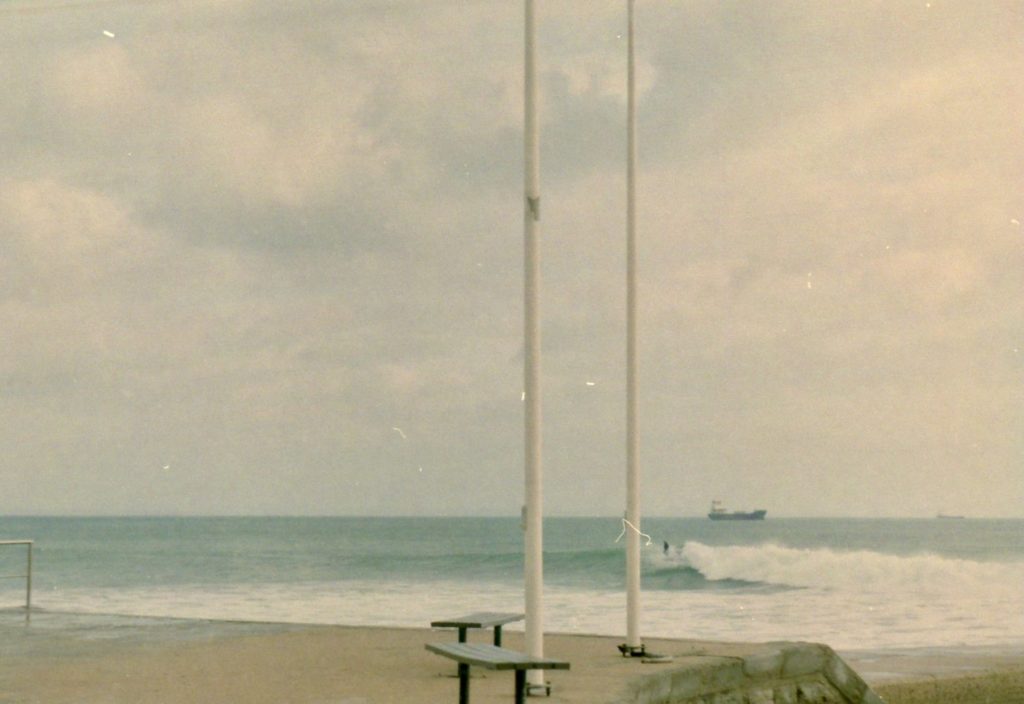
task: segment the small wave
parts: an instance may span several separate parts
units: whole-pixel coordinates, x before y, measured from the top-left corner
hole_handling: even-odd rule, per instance
[[[649,565],[645,572],[643,579],[644,589],[675,591],[699,591],[771,589],[775,587],[739,579],[731,579],[711,580],[706,577],[697,569],[683,565],[653,567]]]
[[[957,592],[965,590],[980,591],[1020,591],[1024,580],[1024,563],[981,562],[944,557],[932,554],[895,555],[863,550],[841,551],[823,548],[799,549],[773,544],[749,546],[711,546],[690,540],[680,548],[671,548],[656,559],[663,569],[691,568],[711,582],[736,582],[794,588],[849,589],[880,591]]]

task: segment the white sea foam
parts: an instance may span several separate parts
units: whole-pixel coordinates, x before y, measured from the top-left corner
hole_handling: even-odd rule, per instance
[[[749,641],[810,640],[845,649],[935,646],[1020,644],[1024,630],[1024,611],[1019,596],[992,600],[989,595],[970,593],[937,597],[903,589],[886,592],[809,587],[796,590],[652,590],[642,594],[642,625],[645,636]],[[173,588],[79,589],[52,591],[36,595],[33,602],[43,608],[90,613],[115,613],[150,616],[408,627],[426,627],[431,620],[463,613],[467,608],[503,611],[522,610],[523,591],[518,586],[460,582],[403,583],[369,581],[221,586],[181,585]],[[624,595],[617,591],[585,590],[573,587],[548,586],[545,591],[545,631],[620,635],[625,631]]]
[[[691,567],[710,580],[729,580],[797,588],[776,590],[707,590],[658,594],[655,601],[665,601],[666,608],[646,612],[658,630],[673,618],[671,609],[678,609],[691,637],[767,640],[780,638],[818,640],[843,648],[1019,643],[1024,637],[1024,564],[971,561],[928,554],[900,556],[860,550],[799,549],[770,544],[751,546],[712,546],[690,541],[681,548],[649,557],[656,568]]]

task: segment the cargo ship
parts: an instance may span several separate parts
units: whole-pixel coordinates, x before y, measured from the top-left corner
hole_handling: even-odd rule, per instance
[[[720,500],[713,500],[707,517],[712,520],[736,520],[745,521],[764,520],[767,512],[765,509],[758,509],[750,512],[732,511],[731,512],[722,507]]]

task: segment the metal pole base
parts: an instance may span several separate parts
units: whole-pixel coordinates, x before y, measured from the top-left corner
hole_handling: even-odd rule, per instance
[[[644,657],[648,656],[645,645],[641,644],[640,646],[630,646],[626,644],[620,644],[618,648],[624,657]]]
[[[524,689],[527,696],[532,697],[542,696],[549,697],[551,693],[551,683],[546,683],[544,684],[527,684]]]

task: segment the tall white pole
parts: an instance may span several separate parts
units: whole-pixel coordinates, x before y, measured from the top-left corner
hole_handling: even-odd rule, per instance
[[[533,0],[525,0],[524,151],[525,220],[524,235],[524,331],[525,363],[524,375],[525,397],[525,490],[526,504],[524,508],[525,596],[525,624],[527,653],[532,657],[543,658],[543,603],[542,473],[541,450],[541,395],[540,380],[541,358],[539,315],[539,228],[540,208],[539,185],[539,146],[537,116],[537,95],[535,79],[535,25]],[[530,670],[527,675],[528,685],[543,685],[543,670]]]
[[[640,544],[639,471],[637,457],[637,404],[636,381],[637,372],[636,325],[637,292],[636,275],[636,251],[635,166],[636,158],[635,125],[634,6],[634,0],[628,0],[627,126],[627,362],[627,465],[626,518],[629,523],[626,530],[627,614],[627,645],[631,652],[642,649],[639,631],[640,601]]]

